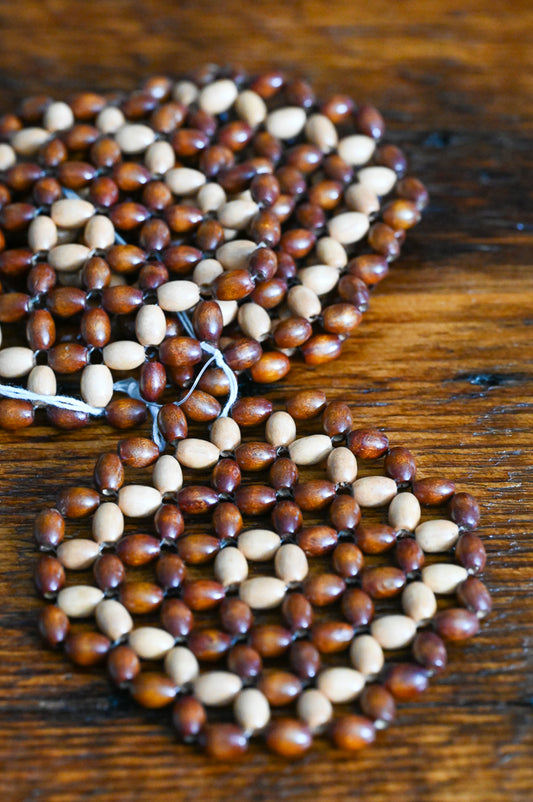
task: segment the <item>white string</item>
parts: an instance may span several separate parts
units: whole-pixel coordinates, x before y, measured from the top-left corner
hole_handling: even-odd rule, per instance
[[[95,416],[100,416],[105,412],[104,408],[95,407],[85,403],[81,400],[67,396],[57,395],[53,396],[35,393],[24,388],[8,385],[0,384],[0,395],[11,398],[27,400],[40,405],[49,406],[53,406],[64,409],[86,413]]]

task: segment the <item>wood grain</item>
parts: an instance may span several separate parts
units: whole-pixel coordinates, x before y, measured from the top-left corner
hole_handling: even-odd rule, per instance
[[[376,745],[355,757],[340,755],[322,744],[295,766],[253,748],[245,764],[228,768],[174,743],[167,724],[113,691],[99,671],[77,671],[60,655],[44,650],[34,628],[38,602],[31,581],[34,553],[30,530],[35,511],[51,502],[60,486],[88,476],[97,453],[116,444],[117,434],[97,425],[73,435],[36,427],[16,435],[0,434],[3,461],[0,479],[0,653],[0,767],[3,798],[11,802],[206,800],[408,800],[412,802],[527,802],[533,796],[533,622],[532,449],[533,242],[532,187],[533,9],[525,0],[350,2],[256,0],[248,5],[237,3],[107,0],[91,3],[59,0],[0,2],[0,109],[7,112],[20,97],[43,92],[59,98],[83,88],[130,88],[152,72],[176,74],[205,60],[240,63],[254,71],[276,64],[309,77],[322,92],[333,88],[374,103],[385,112],[393,138],[405,144],[413,171],[427,182],[433,199],[422,224],[411,235],[402,260],[376,292],[358,335],[345,345],[343,359],[313,372],[298,365],[274,395],[281,397],[306,383],[349,399],[362,423],[384,427],[394,444],[408,445],[418,457],[421,474],[442,473],[479,497],[483,512],[482,534],[490,556],[485,578],[494,596],[495,610],[474,641],[451,652],[450,668],[417,703],[402,705],[397,723],[379,737]]]

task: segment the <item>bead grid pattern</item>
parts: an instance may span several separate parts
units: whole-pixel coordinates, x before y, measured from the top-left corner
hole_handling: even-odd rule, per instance
[[[116,452],[101,455],[94,470],[95,489],[77,486],[60,492],[56,508],[42,511],[35,524],[35,538],[42,553],[36,569],[37,591],[51,603],[42,610],[39,628],[50,646],[62,646],[76,665],[91,666],[105,662],[111,679],[144,707],[167,709],[180,741],[198,743],[217,759],[235,759],[245,753],[251,738],[262,738],[272,752],[294,759],[308,751],[315,736],[327,735],[338,748],[355,751],[374,741],[377,731],[394,720],[396,703],[413,699],[426,689],[430,676],[446,667],[447,647],[476,634],[481,620],[491,609],[490,597],[479,576],[485,565],[485,548],[474,531],[479,524],[479,508],[474,498],[443,478],[418,478],[413,455],[404,447],[391,447],[382,432],[355,428],[349,407],[316,391],[303,391],[287,401],[285,410],[274,411],[267,398],[243,398],[234,405],[230,417],[213,419],[209,435],[177,406],[162,427],[169,447],[164,454],[147,438],[131,437],[121,441]],[[75,533],[65,532],[71,520]]]
[[[130,95],[78,94],[68,103],[38,96],[22,102],[19,113],[0,118],[0,321],[5,339],[0,354],[0,381],[26,381],[28,390],[44,396],[74,393],[93,408],[105,408],[106,421],[120,428],[139,424],[146,414],[146,402],[159,402],[168,386],[182,390],[190,385],[204,358],[201,341],[219,347],[232,371],[247,371],[255,382],[267,384],[284,378],[296,353],[310,365],[319,365],[340,355],[342,341],[356,329],[368,304],[371,288],[384,278],[399,253],[407,230],[418,221],[428,195],[420,181],[406,174],[406,160],[396,146],[382,142],[384,123],[378,111],[339,94],[320,104],[308,83],[274,72],[251,79],[239,71],[208,67],[181,81],[156,76]],[[0,400],[0,426],[15,429],[32,424],[36,405],[27,399]],[[89,422],[89,413],[49,406],[46,413],[54,425],[73,429]],[[214,396],[228,393],[228,382],[217,366],[205,372],[199,389]],[[113,379],[138,378],[141,399],[115,398]],[[192,316],[193,336],[185,330],[178,316],[185,312]]]

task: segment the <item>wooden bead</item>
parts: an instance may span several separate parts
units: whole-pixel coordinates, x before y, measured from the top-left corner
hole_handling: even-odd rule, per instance
[[[174,637],[164,630],[156,627],[148,626],[139,627],[130,632],[128,640],[130,646],[140,659],[155,660],[160,659],[166,655],[174,645]]]
[[[484,545],[480,538],[472,532],[466,532],[457,540],[455,551],[455,558],[466,568],[469,573],[480,573],[484,569],[486,561],[486,554]]]
[[[0,402],[0,427],[7,430],[16,430],[27,427],[33,423],[34,417],[34,410],[31,402],[18,399],[2,399]],[[35,383],[28,380],[28,389],[38,393],[42,388],[34,389]],[[44,389],[47,390],[53,389],[47,382]],[[30,377],[32,374],[37,368],[33,368]]]
[[[99,496],[95,491],[89,488],[79,487],[73,487],[61,491],[58,497],[57,507],[60,513],[66,517],[75,519],[85,517],[95,511],[99,503]]]
[[[427,506],[436,506],[441,504],[448,500],[455,492],[455,485],[453,482],[439,478],[427,478],[413,482],[412,491],[422,505]]]
[[[162,500],[160,492],[155,488],[142,485],[128,485],[123,487],[119,490],[118,501],[118,505],[124,515],[128,517],[137,518],[147,517],[153,514],[160,505]]]
[[[96,665],[104,660],[110,648],[110,641],[106,636],[96,632],[78,632],[68,634],[65,640],[65,651],[69,658],[78,665],[85,667]]]
[[[394,720],[396,713],[396,706],[393,695],[387,689],[380,685],[376,684],[366,686],[361,695],[359,702],[364,715],[374,721],[374,726],[378,729],[382,729]]]
[[[333,703],[346,703],[356,698],[364,687],[365,679],[364,675],[354,669],[341,667],[324,669],[319,675],[317,681],[317,688]]]
[[[130,633],[133,628],[133,621],[130,614],[124,606],[116,600],[112,599],[104,599],[96,606],[95,613],[96,622],[100,630],[113,642],[118,641]]]
[[[186,467],[198,470],[204,469],[210,467],[216,463],[219,457],[220,452],[216,445],[207,441],[194,438],[189,438],[178,441],[176,452],[176,457],[179,462]]]
[[[479,618],[485,617],[492,610],[492,603],[490,595],[486,587],[480,580],[473,576],[470,576],[457,587],[457,599],[469,610],[476,613]]]
[[[403,701],[409,701],[414,699],[421,693],[427,689],[428,683],[428,675],[426,670],[422,667],[408,663],[397,663],[388,672],[385,684],[386,687],[396,700]]]
[[[277,718],[271,722],[266,733],[266,743],[269,749],[276,754],[282,757],[289,758],[297,758],[302,756],[310,747],[312,743],[312,737],[311,732],[307,726],[295,719],[287,718]]]
[[[450,500],[448,506],[451,519],[462,529],[474,529],[478,526],[480,518],[480,512],[479,505],[473,496],[464,492],[460,492],[453,495]]]
[[[206,725],[201,734],[201,740],[206,752],[209,756],[221,761],[232,761],[240,759],[247,750],[247,740],[244,731],[237,725],[225,723],[218,723]]]
[[[294,544],[287,543],[281,546],[276,552],[274,564],[277,577],[287,584],[303,582],[308,573],[309,568],[305,553],[300,547]]]
[[[63,541],[65,530],[65,523],[63,517],[58,510],[52,509],[46,509],[41,511],[35,519],[34,528],[34,538],[38,546],[42,549],[51,549],[56,547]]]
[[[93,615],[97,605],[103,598],[103,592],[98,588],[88,585],[74,585],[60,591],[57,597],[57,606],[70,618],[85,618]]]
[[[133,680],[130,686],[130,691],[135,701],[139,704],[149,709],[158,709],[171,704],[175,697],[177,692],[177,688],[171,679],[163,673],[157,672],[140,672]]]
[[[373,676],[379,674],[384,664],[384,656],[382,648],[376,639],[366,633],[355,638],[352,643],[350,649],[350,659],[355,669],[365,676]]]
[[[327,471],[328,477],[334,484],[350,484],[355,481],[357,474],[357,463],[356,458],[350,450],[344,447],[339,447],[331,451],[328,457],[327,464]]]
[[[271,609],[280,605],[285,595],[286,589],[286,583],[280,579],[272,577],[262,576],[257,576],[242,582],[239,588],[239,598],[253,609]]]
[[[37,564],[34,575],[34,580],[36,588],[40,595],[46,598],[54,598],[58,592],[64,587],[66,579],[64,569],[60,561],[50,555],[41,555]]]
[[[343,579],[334,574],[324,573],[308,577],[304,584],[303,592],[312,605],[320,607],[330,605],[339,598],[345,589],[345,583]]]
[[[194,681],[199,675],[199,665],[195,656],[191,650],[182,646],[177,646],[170,649],[166,654],[164,662],[165,670],[176,685],[180,688]]]
[[[216,555],[214,565],[214,573],[216,578],[225,588],[236,585],[240,585],[246,578],[248,574],[248,565],[246,559],[240,550],[236,548],[225,548]]]
[[[91,540],[82,538],[75,538],[64,542],[57,548],[57,556],[62,565],[69,570],[83,570],[90,567],[96,559],[99,553],[99,548],[98,544]]]
[[[69,620],[66,614],[58,607],[54,605],[47,605],[40,611],[38,627],[41,635],[50,647],[55,648],[64,642],[68,634],[70,626]]]
[[[183,486],[183,475],[180,464],[175,458],[170,455],[161,455],[155,464],[152,474],[152,482],[161,495],[176,493]]]
[[[225,706],[231,703],[242,688],[242,681],[236,674],[225,671],[213,671],[206,672],[197,677],[194,683],[194,691],[196,696],[201,703],[209,706],[218,707]]]
[[[290,457],[296,465],[313,465],[318,463],[328,455],[332,449],[331,439],[325,435],[311,435],[298,439],[289,445],[289,451]]]
[[[397,536],[395,530],[391,527],[384,524],[377,524],[369,523],[367,524],[359,524],[355,531],[358,546],[364,554],[380,554],[390,550],[395,545]]]
[[[350,752],[359,750],[370,744],[375,740],[376,734],[374,725],[370,720],[361,716],[351,714],[347,714],[336,719],[333,724],[330,731],[332,739],[337,747]]]
[[[35,358],[33,349],[15,346],[5,348],[0,351],[0,375],[4,378],[17,378],[26,375],[31,371],[35,364]]]
[[[402,605],[404,612],[418,624],[426,621],[432,618],[436,611],[437,605],[433,590],[424,582],[412,582],[406,586],[402,594]]]
[[[105,346],[103,350],[103,356],[105,365],[112,370],[127,371],[132,370],[142,365],[145,359],[145,353],[143,345],[130,341],[116,341]]]
[[[455,593],[458,585],[466,580],[468,575],[466,569],[462,566],[451,563],[436,563],[422,568],[422,578],[424,585],[428,587],[433,592],[438,594],[447,595]]]
[[[119,506],[112,502],[105,502],[98,507],[94,514],[92,521],[92,535],[97,544],[108,543],[113,543],[119,540],[123,533],[124,529],[124,518],[121,510]]]
[[[430,671],[441,671],[447,666],[447,655],[446,648],[442,639],[435,633],[428,630],[422,630],[417,633],[412,645],[412,651],[414,659],[421,665]]]
[[[281,539],[278,534],[270,530],[252,529],[240,534],[238,540],[238,547],[247,560],[256,561],[267,561],[273,558],[281,544]]]
[[[395,530],[404,531],[414,531],[418,525],[421,515],[420,503],[414,494],[405,492],[406,493],[400,493],[393,498],[389,506],[388,515],[389,523]]]
[[[369,476],[356,480],[353,484],[353,499],[362,507],[377,507],[384,506],[392,501],[397,492],[396,482],[388,477],[380,476]]]
[[[105,408],[112,398],[114,390],[113,385],[113,377],[109,368],[105,365],[95,364],[84,366],[80,382],[80,390],[83,400],[90,405],[96,407]]]
[[[204,707],[192,696],[179,696],[175,703],[172,713],[172,721],[177,733],[179,739],[185,742],[193,741],[199,736],[203,729],[207,719]]]
[[[309,556],[317,556],[326,554],[330,552],[335,548],[338,538],[337,532],[330,527],[322,526],[311,526],[300,530],[297,535],[297,543],[304,551]]]
[[[416,624],[410,617],[394,614],[384,616],[373,621],[370,627],[370,633],[378,642],[383,649],[396,649],[401,648],[409,644],[413,639],[416,633]]]
[[[415,530],[415,535],[417,542],[425,553],[434,553],[449,550],[456,542],[459,535],[459,531],[457,526],[454,522],[444,519],[435,519],[423,523],[417,526]]]
[[[379,431],[371,429],[358,429],[351,432],[347,439],[347,447],[358,457],[365,460],[376,459],[383,455],[388,450],[388,438]]]
[[[119,687],[127,686],[140,672],[140,663],[136,654],[128,646],[120,645],[109,652],[107,663],[107,669],[111,679]]]
[[[270,707],[266,698],[257,688],[247,688],[240,691],[234,702],[234,715],[237,721],[247,734],[254,734],[265,728],[270,719]]]
[[[384,565],[365,568],[362,574],[361,581],[361,589],[373,599],[380,599],[389,598],[399,594],[404,587],[406,582],[405,574],[399,568]]]

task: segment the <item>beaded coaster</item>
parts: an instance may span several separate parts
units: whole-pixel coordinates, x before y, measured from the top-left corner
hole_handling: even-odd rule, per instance
[[[148,403],[159,400],[168,384],[181,389],[190,385],[205,354],[202,343],[218,346],[232,371],[248,371],[255,382],[268,384],[286,376],[293,357],[300,354],[308,365],[319,365],[340,355],[342,341],[354,331],[368,305],[370,289],[384,278],[399,253],[407,229],[416,223],[429,197],[421,182],[406,174],[406,159],[396,146],[382,142],[384,123],[378,111],[339,94],[320,104],[308,83],[274,72],[252,79],[241,72],[208,66],[185,81],[156,76],[130,95],[78,94],[67,103],[40,96],[22,102],[19,113],[0,118],[0,321],[4,326],[4,346],[0,351],[0,380],[27,382],[26,392],[0,402],[0,426],[12,429],[30,425],[38,408],[58,393],[81,395],[84,404],[48,404],[47,415],[56,426],[75,428],[87,424],[91,414],[105,414],[108,422],[121,428],[139,423]],[[214,395],[229,391],[219,366],[211,366],[204,375],[202,389]],[[139,379],[139,398],[116,398],[116,374]],[[193,326],[187,330],[179,313],[191,313]]]
[[[480,620],[491,610],[490,596],[477,575],[483,571],[486,550],[476,533],[480,511],[474,498],[442,478],[417,478],[414,456],[404,447],[390,447],[386,436],[375,430],[354,428],[351,409],[339,400],[327,404],[323,392],[303,391],[287,401],[285,410],[274,411],[265,399],[240,399],[229,416],[215,419],[207,436],[192,437],[183,409],[176,408],[181,424],[165,428],[168,453],[146,438],[129,438],[119,443],[117,453],[102,454],[95,466],[94,485],[61,490],[55,508],[43,511],[37,518],[34,535],[42,553],[35,572],[38,592],[51,603],[41,610],[40,630],[50,646],[63,646],[68,656],[80,667],[106,663],[111,680],[146,708],[161,708],[182,741],[199,744],[219,759],[239,758],[252,738],[262,738],[271,751],[295,759],[309,750],[314,736],[327,735],[340,749],[357,750],[374,741],[377,731],[394,720],[396,703],[416,698],[447,662],[447,642],[460,642],[478,633]]]

